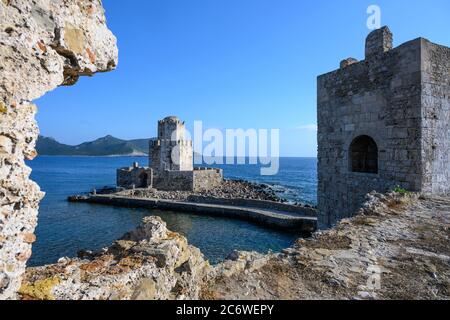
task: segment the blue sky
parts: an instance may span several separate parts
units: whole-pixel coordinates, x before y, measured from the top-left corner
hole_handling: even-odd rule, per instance
[[[39,108],[38,121],[43,135],[53,137],[64,143],[73,144],[95,139],[110,134],[123,139],[150,137],[155,136],[157,120],[168,115],[177,115],[187,122],[188,128],[192,128],[194,120],[202,120],[205,128],[280,128],[281,146],[281,156],[316,156],[316,76],[338,68],[340,60],[351,56],[362,60],[364,55],[364,39],[370,31],[366,26],[368,5],[375,4],[381,8],[383,25],[388,25],[393,33],[395,46],[420,36],[450,47],[450,0],[427,1],[327,0],[304,1],[296,0],[135,0],[125,1],[103,0],[108,20],[108,24],[118,38],[120,61],[116,71],[81,79],[76,86],[59,88],[37,101]]]

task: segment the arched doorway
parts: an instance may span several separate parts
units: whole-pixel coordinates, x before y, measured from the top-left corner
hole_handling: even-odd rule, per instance
[[[142,172],[139,176],[139,184],[138,188],[147,188],[148,186],[148,174],[146,172]]]
[[[366,135],[362,135],[354,139],[350,146],[349,153],[349,161],[350,171],[353,172],[365,173],[378,174],[378,147],[375,141],[370,137]]]

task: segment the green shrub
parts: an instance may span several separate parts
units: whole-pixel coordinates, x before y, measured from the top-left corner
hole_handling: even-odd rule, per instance
[[[400,186],[396,186],[398,187],[395,187],[393,191],[396,193],[403,195],[405,195],[410,194],[408,193],[410,192],[405,189],[400,187]]]

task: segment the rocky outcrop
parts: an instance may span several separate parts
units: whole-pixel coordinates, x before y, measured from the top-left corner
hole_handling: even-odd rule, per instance
[[[146,218],[141,226],[100,253],[83,252],[78,259],[61,259],[58,264],[28,270],[21,291],[22,299],[260,299],[450,299],[449,247],[450,211],[450,198],[423,197],[416,194],[402,194],[394,193],[387,195],[372,193],[357,216],[343,221],[332,229],[316,233],[312,238],[298,240],[296,244],[280,253],[232,252],[225,262],[210,267],[199,250],[188,245],[185,238],[168,230],[160,218]]]
[[[357,217],[344,220],[332,229],[316,233],[312,239],[301,239],[292,247],[279,254],[262,255],[254,253],[235,253],[231,260],[215,267],[208,281],[204,284],[201,297],[205,299],[450,299],[450,272],[448,267],[450,262],[449,240],[450,220],[450,198],[425,197],[414,194],[398,194],[394,193],[387,195],[372,193]]]
[[[168,231],[164,222],[159,217],[149,217],[144,219],[142,225],[99,253],[81,252],[78,259],[62,258],[58,264],[28,270],[20,292],[23,299],[64,300],[121,300],[198,299],[203,279],[209,272],[210,266],[198,249],[187,244],[187,239],[178,234]]]
[[[40,0],[0,0],[0,186],[0,299],[15,299],[27,261],[31,254],[31,244],[35,241],[34,231],[36,226],[38,205],[43,195],[38,186],[29,180],[30,170],[25,164],[25,159],[32,159],[36,156],[35,145],[39,132],[34,118],[37,108],[32,101],[61,85],[73,85],[80,76],[89,76],[95,73],[114,69],[118,61],[118,52],[115,38],[107,27],[103,9],[100,0],[64,0],[60,1]]]

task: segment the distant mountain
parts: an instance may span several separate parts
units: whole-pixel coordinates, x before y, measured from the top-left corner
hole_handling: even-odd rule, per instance
[[[49,155],[72,156],[143,156],[148,154],[149,143],[150,139],[123,140],[109,135],[91,142],[86,142],[76,146],[71,146],[57,142],[55,139],[41,136],[38,139],[36,148],[39,155]]]
[[[55,139],[41,136],[38,137],[36,148],[39,154],[44,155],[55,155],[62,154],[60,155],[69,154],[70,152],[72,147],[68,145],[62,144],[56,141]]]

